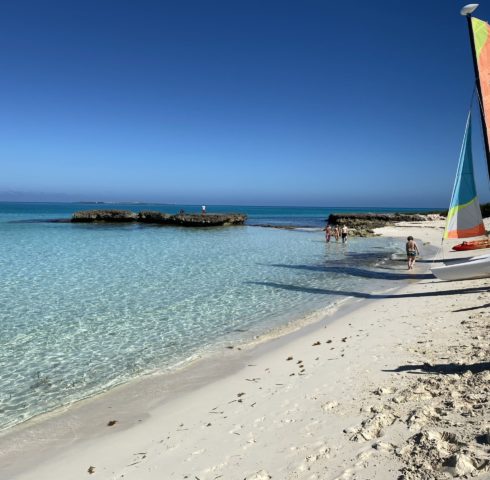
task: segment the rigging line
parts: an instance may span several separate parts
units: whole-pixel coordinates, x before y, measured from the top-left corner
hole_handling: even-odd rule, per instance
[[[438,265],[435,265],[437,261],[439,261],[442,259],[443,262],[445,262],[444,249],[444,238],[441,238],[441,243],[436,253],[433,255],[431,263],[429,269],[433,269],[431,268]]]

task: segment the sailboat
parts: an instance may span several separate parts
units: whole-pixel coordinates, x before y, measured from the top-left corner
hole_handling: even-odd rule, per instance
[[[467,121],[450,205],[443,239],[480,238],[472,241],[464,241],[460,244],[455,246],[453,250],[460,251],[490,248],[490,242],[487,236],[482,217],[475,184],[471,142],[472,134],[471,109]],[[479,4],[469,4],[461,9],[461,14],[467,18],[473,57],[480,111],[488,170],[490,171],[489,131],[487,125],[485,113],[490,114],[490,27],[488,23],[470,16]],[[459,280],[490,277],[490,254],[470,258],[431,268],[432,273],[441,280]]]

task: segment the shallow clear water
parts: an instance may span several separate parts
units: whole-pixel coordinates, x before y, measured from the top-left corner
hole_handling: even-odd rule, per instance
[[[26,220],[65,217],[81,206],[70,204],[48,204],[40,205],[0,204],[0,282],[0,428],[11,426],[35,415],[98,392],[147,372],[174,366],[194,356],[223,346],[225,342],[246,340],[354,294],[386,288],[394,284],[377,266],[393,252],[400,249],[400,245],[388,239],[350,239],[348,245],[334,244],[326,245],[322,231],[288,231],[247,226],[215,229],[192,229],[131,225],[111,226],[55,223],[21,223]],[[282,216],[304,223],[310,217],[312,226],[327,215],[326,211],[302,212],[301,221],[293,209],[283,209]],[[281,217],[277,212],[253,215],[251,221]],[[222,206],[221,211],[240,209]]]

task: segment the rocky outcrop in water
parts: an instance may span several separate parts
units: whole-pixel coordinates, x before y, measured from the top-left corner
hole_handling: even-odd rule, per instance
[[[143,223],[160,224],[170,224],[172,215],[157,211],[143,211],[138,213],[138,221]]]
[[[344,224],[348,226],[350,235],[366,237],[375,235],[373,229],[400,222],[418,222],[434,220],[439,220],[445,218],[440,214],[396,213],[338,213],[334,214],[330,214],[327,220],[328,225],[342,227]]]
[[[81,222],[85,223],[90,222],[112,222],[116,223],[125,222],[133,222],[138,220],[138,214],[127,210],[87,210],[85,211],[80,211],[76,212],[72,215],[71,222]]]
[[[150,224],[190,227],[210,227],[236,225],[243,225],[247,217],[246,215],[233,213],[225,214],[191,214],[181,213],[173,215],[156,211],[144,211],[137,213],[125,210],[88,210],[75,212],[71,219],[72,222],[81,223],[93,223],[102,222],[119,223],[136,222]]]
[[[246,219],[246,215],[240,214],[193,214],[178,214],[172,215],[155,211],[143,211],[138,214],[138,221],[144,223],[160,224],[164,225],[191,226],[197,227],[206,226],[206,227],[213,226],[242,225]]]

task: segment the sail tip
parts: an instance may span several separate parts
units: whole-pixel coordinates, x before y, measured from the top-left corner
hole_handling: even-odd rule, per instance
[[[461,9],[460,14],[463,16],[471,15],[474,11],[478,8],[479,4],[467,4]]]

